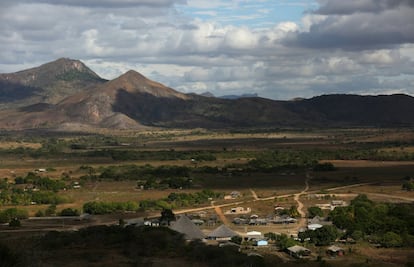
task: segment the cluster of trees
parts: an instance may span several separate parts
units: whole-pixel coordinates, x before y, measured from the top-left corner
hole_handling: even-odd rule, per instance
[[[70,208],[66,208],[62,210],[61,210],[59,214],[61,216],[79,216],[80,214],[79,210]]]
[[[266,151],[259,154],[255,158],[248,163],[248,167],[252,169],[252,170],[269,171],[277,170],[281,168],[290,168],[311,167],[316,164],[319,158],[317,153],[313,151],[305,151],[283,150],[274,150],[272,151]]]
[[[0,195],[0,204],[5,205],[29,205],[34,203],[39,204],[60,204],[65,203],[69,201],[68,199],[52,191],[44,191],[24,190],[20,188],[9,188],[1,190]]]
[[[297,218],[301,216],[298,211],[296,205],[292,205],[289,209],[284,209],[280,211],[276,212],[280,215],[287,215],[293,218]]]
[[[197,205],[205,203],[212,199],[215,199],[221,197],[221,194],[210,190],[202,190],[202,191],[194,193],[170,193],[166,199],[166,201],[175,207],[183,207]]]
[[[264,235],[274,241],[275,241],[275,243],[279,248],[281,250],[285,250],[288,248],[297,244],[297,242],[285,234],[275,235],[277,234],[272,233],[268,233]]]
[[[330,244],[336,240],[339,236],[339,233],[336,227],[331,225],[326,225],[322,227],[314,230],[307,230],[298,234],[298,238],[303,242],[306,240],[308,240],[318,246],[325,246]]]
[[[368,199],[366,195],[360,195],[350,202],[352,203],[347,207],[338,207],[330,212],[329,217],[338,228],[346,230],[346,234],[356,239],[365,239],[373,242],[377,242],[386,247],[395,246],[414,246],[414,205],[408,204],[376,203]]]
[[[122,180],[139,180],[151,178],[159,179],[163,178],[180,177],[189,177],[190,168],[182,166],[172,166],[164,165],[156,167],[147,164],[143,166],[133,165],[129,165],[111,166],[100,169],[100,173],[99,178],[101,179]]]
[[[174,189],[178,189],[191,188],[192,184],[192,179],[191,179],[187,177],[173,177],[160,179],[156,179],[152,177],[150,177],[145,180],[141,180],[137,182],[137,186],[139,187],[143,187],[145,189],[165,189],[169,188]]]
[[[89,166],[81,166],[78,170],[88,173],[80,178],[82,182],[89,181],[93,181],[105,179],[106,180],[120,181],[125,180],[137,180],[137,186],[146,189],[164,189],[169,188],[176,189],[191,188],[193,184],[190,175],[190,168],[182,166],[169,166],[165,165],[156,167],[147,164],[143,166],[133,165],[125,165],[104,167],[99,169],[95,169]]]
[[[87,152],[85,156],[94,157],[109,157],[117,161],[143,160],[191,160],[193,159],[197,161],[212,161],[216,160],[215,152],[207,151],[177,151],[173,150],[151,151],[130,150],[108,149],[103,150],[98,150]],[[77,146],[81,146],[78,143]]]
[[[133,212],[138,211],[139,207],[138,203],[130,201],[124,202],[98,202],[94,201],[92,202],[86,202],[83,206],[83,210],[85,213],[94,214],[108,214],[118,212],[122,212],[129,211]]]
[[[307,211],[308,211],[308,217],[311,218],[312,218],[316,216],[323,217],[324,215],[323,210],[321,208],[314,206],[310,207],[309,207]]]
[[[25,210],[14,208],[11,208],[0,211],[0,223],[10,223],[13,219],[17,219],[19,220],[28,218],[28,214],[27,210]]]
[[[413,191],[414,189],[414,181],[407,181],[403,183],[402,188],[403,189],[409,191]]]
[[[25,177],[16,177],[15,180],[15,184],[31,184],[38,188],[39,189],[46,190],[50,190],[56,192],[65,188],[66,188],[66,183],[64,182],[65,181],[52,179],[48,177],[44,177],[40,176],[33,172],[29,172]]]
[[[221,197],[221,194],[210,190],[201,190],[203,191],[192,193],[170,193],[167,198],[156,200],[146,200],[140,201],[139,205],[141,209],[145,210],[149,210],[154,209],[152,210],[168,209],[180,207],[192,206],[206,203],[210,201],[211,199],[215,199]]]
[[[61,196],[56,193],[60,190],[66,188],[66,183],[61,180],[56,180],[46,177],[42,177],[30,171],[25,177],[16,177],[14,184],[7,183],[7,179],[3,179],[0,183],[0,204],[7,205],[28,205],[36,203],[37,204],[59,204],[68,202],[68,199]],[[22,183],[27,185],[25,189],[22,188]]]
[[[336,169],[336,168],[333,164],[329,162],[324,162],[326,163],[318,163],[313,166],[313,171],[335,171]]]

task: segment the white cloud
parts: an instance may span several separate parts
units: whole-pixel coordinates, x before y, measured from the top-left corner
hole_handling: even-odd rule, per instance
[[[317,9],[314,13],[304,15],[302,21],[268,22],[266,27],[250,27],[246,24],[240,25],[193,18],[178,11],[174,4],[185,4],[184,1],[163,0],[157,1],[108,0],[104,1],[73,1],[65,0],[57,3],[50,0],[38,1],[2,1],[0,15],[0,72],[9,72],[35,66],[60,57],[68,57],[80,59],[105,78],[115,78],[129,69],[134,69],[153,79],[185,92],[197,92],[212,91],[215,95],[236,94],[256,92],[265,97],[285,99],[331,93],[402,92],[414,94],[414,46],[410,41],[414,30],[411,5],[405,5],[402,11],[386,0],[378,0],[385,3],[377,13],[370,12],[368,8],[364,8],[364,12],[358,12],[361,8],[347,0],[347,7],[341,7],[339,1],[324,0],[331,5],[329,9]],[[187,5],[212,16],[217,8],[228,10],[243,3],[238,1],[200,0],[188,0]],[[261,4],[270,2],[246,1],[259,11]],[[298,5],[307,5],[306,1],[294,1]],[[294,2],[278,1],[280,5]],[[403,5],[404,0],[399,0],[399,6]],[[247,14],[231,14],[235,17]],[[389,41],[392,34],[398,36]],[[261,8],[263,14],[268,9]]]

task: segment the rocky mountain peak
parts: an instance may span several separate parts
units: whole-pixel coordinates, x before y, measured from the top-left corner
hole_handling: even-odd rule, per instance
[[[145,94],[152,95],[158,97],[164,97],[169,98],[173,97],[176,98],[187,99],[188,96],[175,90],[168,87],[162,84],[151,80],[147,78],[138,72],[133,70],[130,70],[125,73],[117,78],[107,83],[106,86],[107,90],[115,91],[122,90],[135,94]]]

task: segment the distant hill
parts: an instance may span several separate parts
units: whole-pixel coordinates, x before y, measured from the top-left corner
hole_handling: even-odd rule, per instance
[[[30,69],[14,73],[0,74],[0,109],[18,107],[42,102],[52,104],[57,103],[66,97],[78,92],[82,91],[91,86],[103,83],[105,80],[101,78],[95,73],[87,67],[81,61],[62,58],[55,61]]]
[[[125,129],[141,129],[147,127],[168,127],[191,128],[197,127],[212,128],[256,127],[339,127],[362,126],[382,126],[387,127],[414,126],[414,98],[406,95],[361,96],[355,95],[325,95],[307,99],[296,99],[292,101],[277,101],[253,96],[231,99],[227,99],[191,94],[184,94],[149,79],[134,71],[130,71],[111,81],[105,81],[89,69],[80,60],[61,59],[32,69],[10,74],[0,74],[0,128],[9,129],[47,128],[73,130],[100,128]]]
[[[302,118],[311,119],[323,124],[345,126],[384,126],[388,127],[397,126],[410,126],[414,125],[414,98],[410,96],[401,94],[389,95],[367,96],[353,95],[336,94],[332,95],[324,95],[304,100],[286,103],[286,108],[296,113],[302,114]]]
[[[219,96],[219,98],[226,99],[234,99],[245,98],[258,97],[258,94],[256,93],[251,93],[253,94],[249,94],[233,95],[229,95]]]

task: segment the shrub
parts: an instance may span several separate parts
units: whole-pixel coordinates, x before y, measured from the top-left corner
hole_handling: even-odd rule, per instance
[[[25,210],[23,210],[15,208],[10,208],[0,212],[0,223],[8,223],[13,219],[27,219],[28,217],[28,212]]]

